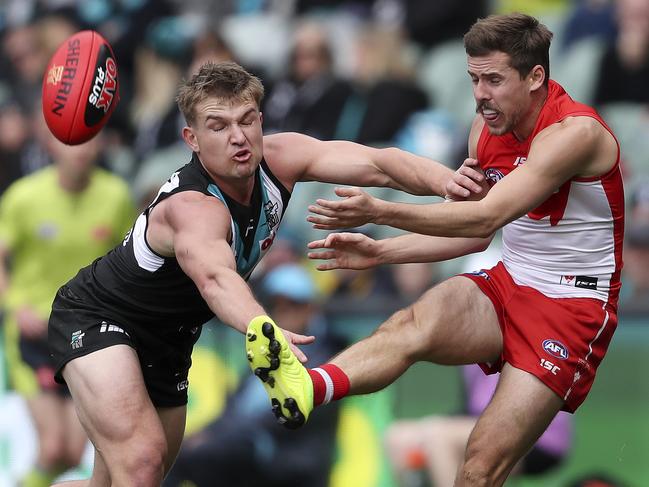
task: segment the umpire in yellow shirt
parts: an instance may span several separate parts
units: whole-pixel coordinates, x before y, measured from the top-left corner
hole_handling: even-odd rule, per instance
[[[52,301],[59,287],[70,279],[79,269],[105,253],[123,239],[131,226],[135,211],[128,186],[123,180],[95,165],[102,144],[100,136],[80,146],[66,146],[50,136],[47,145],[54,164],[14,182],[0,198],[0,297],[3,301],[4,315],[5,350],[12,387],[25,398],[37,432],[39,449],[36,463],[20,484],[24,487],[49,486],[57,475],[79,464],[88,440],[78,420],[67,389],[55,383],[47,343],[47,324]]]

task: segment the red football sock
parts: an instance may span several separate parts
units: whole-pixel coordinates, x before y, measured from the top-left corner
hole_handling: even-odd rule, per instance
[[[349,392],[350,386],[350,382],[348,377],[340,368],[333,364],[328,363],[313,369],[307,369],[312,380],[314,389],[314,406],[328,403],[333,400],[338,400],[346,396]]]

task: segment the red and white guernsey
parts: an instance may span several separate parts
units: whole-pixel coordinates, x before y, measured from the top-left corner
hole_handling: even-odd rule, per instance
[[[622,248],[624,225],[624,197],[618,150],[618,159],[614,167],[605,175],[589,178],[574,178],[568,181],[536,209],[503,227],[503,263],[517,284],[531,287],[550,297],[556,298],[579,297],[596,298],[616,306],[620,287],[620,273],[622,266]],[[548,96],[532,133],[526,140],[520,142],[510,133],[501,136],[491,135],[486,126],[482,130],[477,149],[478,160],[487,177],[494,183],[525,162],[533,139],[543,129],[570,116],[588,116],[597,120],[612,133],[594,109],[573,100],[558,83],[550,80]]]

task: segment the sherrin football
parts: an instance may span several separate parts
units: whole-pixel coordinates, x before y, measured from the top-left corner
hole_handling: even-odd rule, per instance
[[[119,88],[117,65],[111,46],[98,32],[86,30],[77,33],[66,40],[57,50],[52,57],[45,72],[42,87],[42,108],[47,125],[56,138],[68,145],[76,145],[87,141],[97,134],[106,123],[118,102],[119,96],[118,92]]]

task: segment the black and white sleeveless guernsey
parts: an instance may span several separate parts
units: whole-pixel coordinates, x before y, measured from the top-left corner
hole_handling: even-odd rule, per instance
[[[152,327],[157,329],[199,326],[210,320],[214,315],[205,302],[193,282],[183,271],[174,257],[163,257],[152,250],[145,239],[149,213],[156,205],[168,197],[184,191],[196,191],[221,200],[230,210],[232,235],[231,248],[236,261],[237,271],[244,279],[248,278],[256,265],[271,246],[290,197],[290,193],[271,172],[263,159],[256,172],[254,188],[250,207],[241,205],[223,193],[213,181],[194,153],[189,163],[171,175],[149,207],[137,219],[134,226],[120,245],[82,270],[68,283],[68,287],[83,300],[84,307],[126,325]]]

